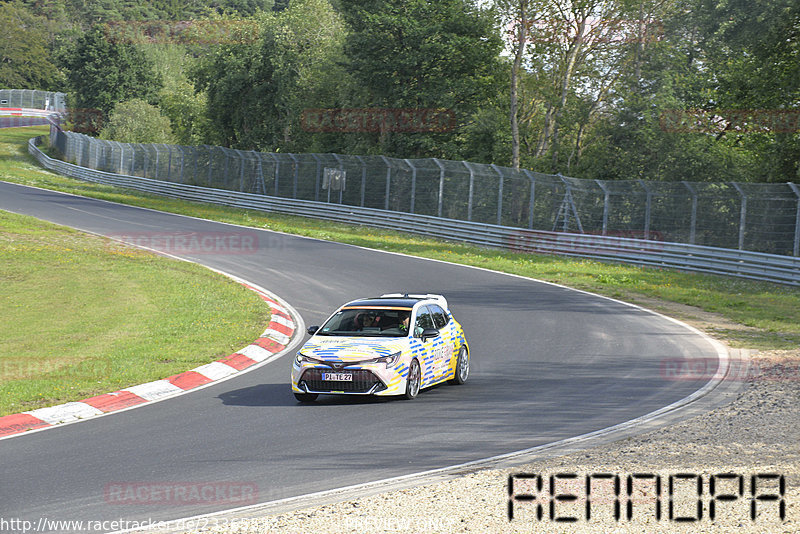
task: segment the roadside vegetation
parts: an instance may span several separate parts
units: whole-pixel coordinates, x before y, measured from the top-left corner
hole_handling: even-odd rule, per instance
[[[83,398],[170,376],[231,354],[251,342],[262,332],[269,319],[269,310],[251,290],[203,267],[154,254],[26,216],[0,211],[0,402],[0,416]],[[31,179],[16,164],[29,165],[17,156],[10,161],[6,142],[0,146],[0,172],[6,181],[14,174],[19,182]]]
[[[214,145],[263,152],[365,154],[405,158],[436,158],[496,164],[587,179],[616,180],[773,182],[797,181],[800,166],[797,103],[800,96],[797,28],[800,23],[800,4],[795,0],[748,2],[720,0],[643,1],[611,0],[372,0],[213,0],[132,2],[125,0],[23,0],[0,3],[0,87],[68,92],[72,126],[86,133],[145,143],[171,139],[180,145]],[[426,124],[424,118],[402,127],[382,122],[386,110],[448,110],[456,118],[453,124]],[[365,127],[344,130],[332,122],[340,109],[369,111]],[[159,127],[140,128],[142,121]]]
[[[261,228],[361,246],[487,268],[556,283],[644,305],[681,319],[698,320],[707,313],[725,320],[713,332],[733,345],[759,349],[792,349],[800,344],[800,288],[726,277],[655,269],[488,249],[371,228],[210,205],[173,200],[70,179],[42,170],[25,151],[24,141],[32,135],[31,129],[0,130],[0,179],[123,203],[257,228]]]

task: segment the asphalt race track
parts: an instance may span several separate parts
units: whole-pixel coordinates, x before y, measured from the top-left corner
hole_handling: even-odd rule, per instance
[[[663,361],[678,358],[717,358],[716,349],[704,338],[660,316],[610,300],[530,280],[460,266],[368,250],[340,244],[260,231],[258,251],[251,254],[197,254],[188,258],[238,276],[269,289],[295,307],[307,325],[319,324],[334,308],[349,299],[399,291],[443,293],[456,317],[463,325],[472,349],[472,374],[464,387],[442,386],[424,391],[414,401],[324,397],[314,405],[298,405],[289,389],[291,354],[242,376],[171,400],[103,417],[0,441],[0,518],[99,520],[103,519],[168,520],[224,509],[231,505],[117,504],[108,501],[105,490],[110,484],[220,482],[253,484],[260,503],[494,456],[597,430],[640,416],[688,396],[706,383],[670,380],[663,376]],[[100,234],[167,232],[185,236],[250,231],[237,227],[0,182],[0,208]]]

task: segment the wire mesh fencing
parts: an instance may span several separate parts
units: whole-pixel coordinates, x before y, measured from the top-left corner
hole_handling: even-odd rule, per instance
[[[66,112],[66,93],[35,90],[17,89],[2,89],[0,92],[0,108],[24,108],[45,110],[49,110],[60,113]]]
[[[264,195],[386,210],[528,229],[599,235],[701,245],[800,257],[800,184],[782,184],[703,182],[660,182],[640,180],[587,180],[485,164],[435,159],[400,159],[378,156],[266,153],[238,150],[215,146],[183,146],[156,144],[132,144],[98,139],[51,126],[50,142],[67,162],[106,172]]]

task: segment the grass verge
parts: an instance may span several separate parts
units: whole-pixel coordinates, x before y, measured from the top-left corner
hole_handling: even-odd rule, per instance
[[[273,230],[378,249],[477,266],[553,282],[644,305],[685,320],[702,319],[706,313],[724,321],[716,321],[713,333],[734,345],[760,349],[790,349],[800,345],[800,289],[783,285],[750,281],[728,277],[656,269],[495,250],[358,226],[331,223],[317,220],[173,200],[65,178],[45,171],[28,155],[24,142],[35,134],[29,130],[0,132],[0,179],[118,202],[242,225]]]
[[[105,239],[21,215],[0,211],[0,388],[0,416],[84,398],[173,375],[231,354],[259,336],[269,318],[269,310],[252,291],[199,265],[163,257]]]

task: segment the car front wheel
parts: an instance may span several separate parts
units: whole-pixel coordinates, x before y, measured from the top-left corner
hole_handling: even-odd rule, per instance
[[[318,394],[314,393],[299,393],[295,392],[294,395],[299,402],[314,402],[318,398]]]
[[[406,382],[405,398],[410,400],[415,398],[419,393],[421,381],[421,376],[420,365],[416,359],[412,359],[410,364]]]

